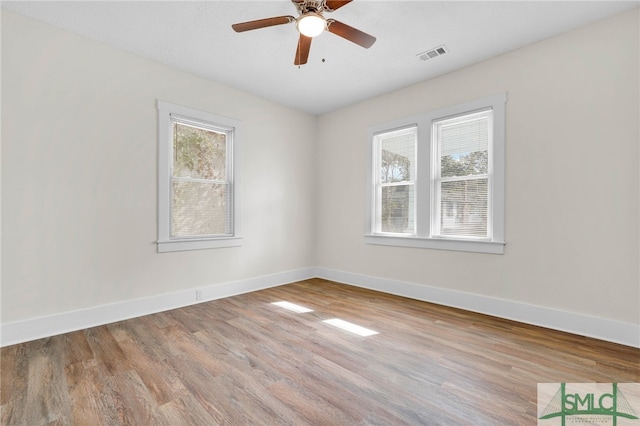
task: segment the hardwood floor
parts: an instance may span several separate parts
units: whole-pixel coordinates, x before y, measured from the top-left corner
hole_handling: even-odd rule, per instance
[[[640,350],[633,348],[315,279],[8,347],[1,349],[1,425],[172,425],[536,425],[537,383],[572,382],[640,382]],[[365,338],[321,322],[335,317],[378,332]],[[310,308],[314,312],[296,313],[272,304],[283,300]]]

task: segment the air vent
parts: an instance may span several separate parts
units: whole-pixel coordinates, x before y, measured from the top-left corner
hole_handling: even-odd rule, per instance
[[[449,52],[445,45],[441,45],[441,46],[434,48],[416,55],[420,60],[425,61],[444,55],[444,54]]]

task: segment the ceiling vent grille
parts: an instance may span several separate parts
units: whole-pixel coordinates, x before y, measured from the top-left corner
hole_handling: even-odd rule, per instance
[[[444,55],[446,53],[448,53],[448,49],[443,45],[437,47],[424,52],[420,53],[416,55],[420,60],[425,61]]]

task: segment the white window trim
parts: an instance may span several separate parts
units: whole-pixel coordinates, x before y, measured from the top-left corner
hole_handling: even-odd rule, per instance
[[[158,236],[157,245],[159,253],[169,252],[241,246],[242,242],[240,230],[239,204],[238,163],[237,165],[238,151],[237,140],[241,140],[241,123],[237,120],[232,119],[159,100],[157,104],[158,114],[158,147]],[[171,149],[170,145],[172,129],[172,115],[182,119],[199,121],[215,127],[233,130],[233,135],[231,161],[232,162],[230,183],[232,188],[232,211],[233,233],[229,235],[206,237],[184,238],[170,238],[170,180],[170,165]]]
[[[461,251],[497,254],[504,254],[505,158],[506,92],[430,112],[400,119],[369,127],[367,133],[367,146],[368,160],[367,171],[366,220],[365,241],[368,244]],[[493,132],[492,151],[493,169],[491,210],[493,237],[489,240],[470,239],[455,237],[431,237],[431,221],[433,197],[431,193],[431,170],[433,162],[432,141],[432,134],[431,130],[433,121],[481,110],[489,108],[493,109]],[[375,233],[375,197],[373,191],[375,187],[375,176],[373,168],[374,154],[373,140],[375,135],[383,132],[387,132],[416,125],[418,129],[417,146],[417,158],[418,170],[415,186],[417,231],[415,235]]]

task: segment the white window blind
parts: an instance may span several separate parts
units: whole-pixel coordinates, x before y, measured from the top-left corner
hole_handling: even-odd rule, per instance
[[[433,167],[433,197],[432,232],[434,236],[477,238],[490,238],[491,234],[490,208],[491,204],[491,168],[490,160],[492,117],[492,110],[487,110],[433,122],[433,140],[435,163]]]
[[[233,234],[231,215],[231,183],[228,178],[228,147],[231,137],[228,130],[203,125],[172,117],[173,139],[171,185],[171,223],[170,238],[181,238],[226,235]]]

